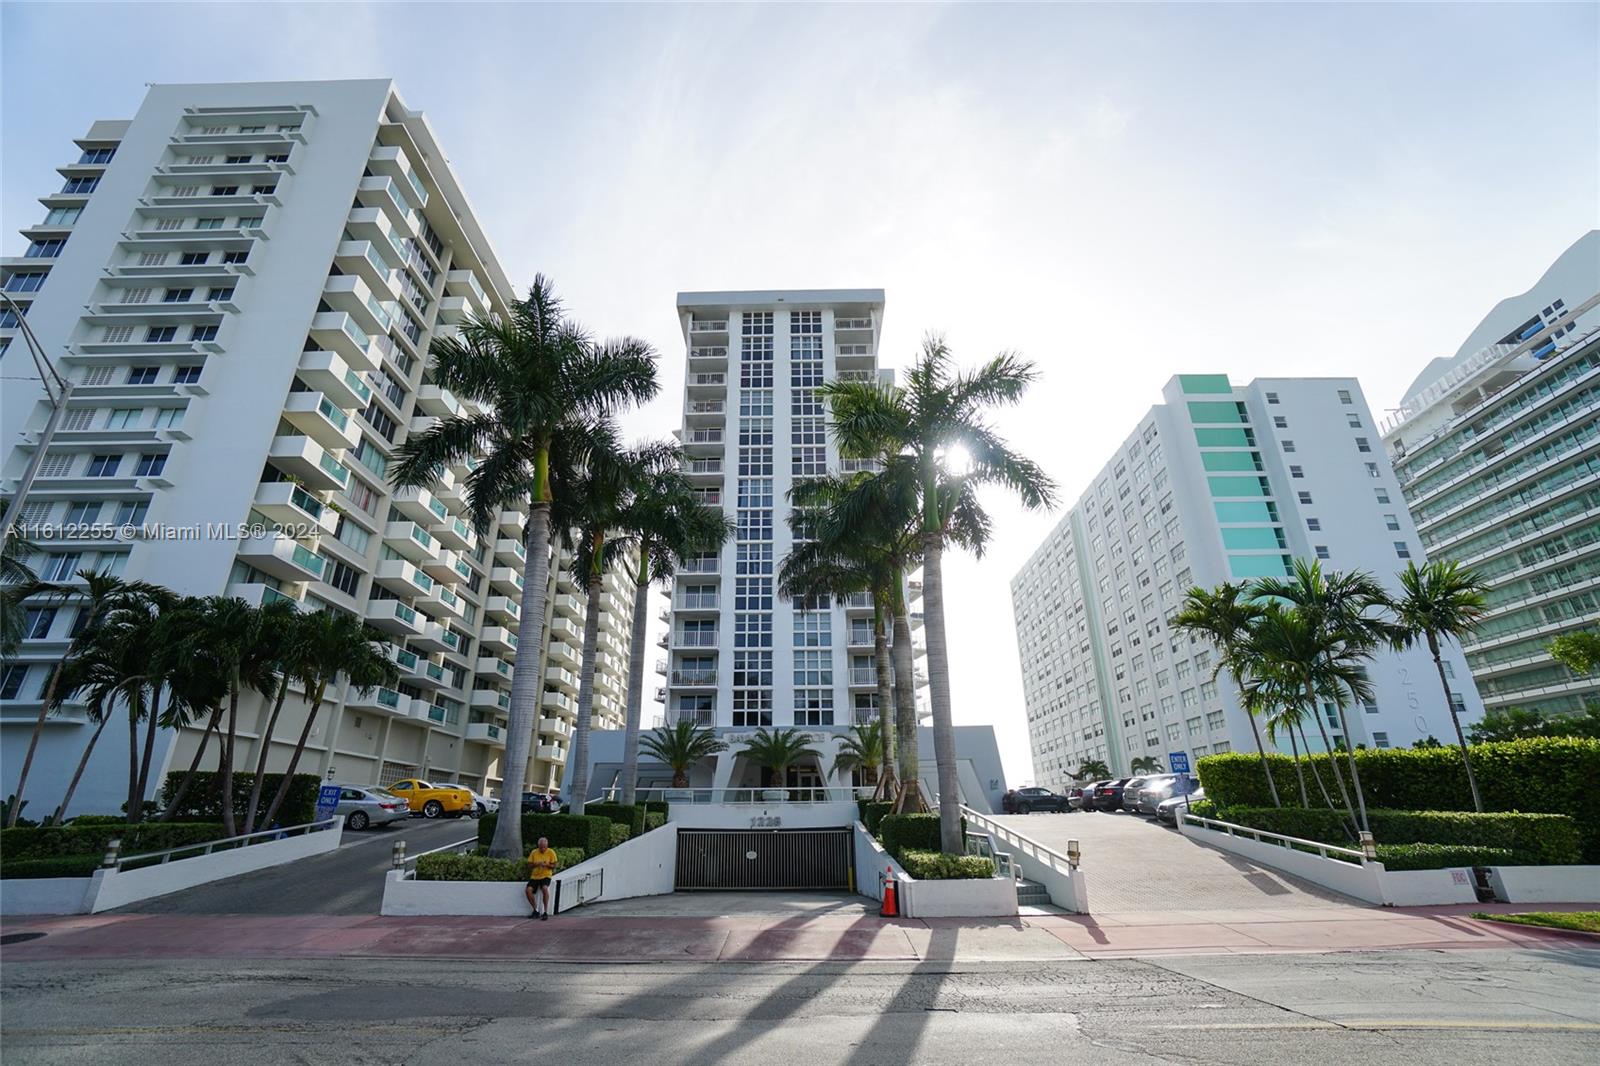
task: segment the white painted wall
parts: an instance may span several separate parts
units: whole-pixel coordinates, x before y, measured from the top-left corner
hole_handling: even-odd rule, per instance
[[[856,888],[858,893],[881,902],[883,894],[880,876],[886,869],[892,870],[897,878],[903,881],[909,881],[910,877],[894,857],[890,855],[860,821],[854,821],[853,826],[853,840]]]
[[[295,836],[133,870],[119,870],[105,875],[91,901],[90,912],[95,913],[229,877],[291,862],[338,849],[342,833],[335,828]],[[308,894],[315,888],[307,884]]]
[[[1019,867],[1026,878],[1044,885],[1054,905],[1075,913],[1088,913],[1087,877],[1082,870],[1071,867],[1065,857],[1000,823],[969,809],[965,809],[970,831],[987,833],[995,839],[1000,849],[1010,854],[1012,862]]]
[[[854,802],[807,803],[776,802],[772,803],[722,804],[670,803],[668,822],[684,829],[772,829],[839,828],[851,824],[857,818],[858,810]],[[775,825],[770,819],[779,819]]]
[[[1569,865],[1565,866],[1506,866],[1490,868],[1489,879],[1498,899],[1517,903],[1600,903],[1600,865]]]
[[[0,915],[71,914],[87,913],[102,872],[98,870],[94,877],[72,878],[40,878],[36,879],[14,878],[0,879]]]

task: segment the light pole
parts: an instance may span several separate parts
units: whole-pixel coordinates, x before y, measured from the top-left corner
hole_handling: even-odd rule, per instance
[[[66,409],[72,384],[59,373],[38,342],[27,323],[21,307],[1,289],[0,296],[17,321],[19,329],[41,380],[51,411],[34,452],[22,476],[17,489],[10,499],[0,522],[0,541],[8,540],[21,513],[34,480]]]

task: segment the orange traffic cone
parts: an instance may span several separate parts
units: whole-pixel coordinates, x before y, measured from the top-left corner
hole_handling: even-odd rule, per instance
[[[883,891],[880,917],[899,917],[898,903],[897,880],[891,868],[886,868],[883,881]]]

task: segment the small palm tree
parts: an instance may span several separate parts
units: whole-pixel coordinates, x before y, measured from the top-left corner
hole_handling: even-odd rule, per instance
[[[1130,771],[1136,775],[1152,774],[1161,772],[1162,768],[1160,760],[1153,756],[1141,756],[1132,760],[1130,764]]]
[[[1169,620],[1174,629],[1205,636],[1219,652],[1212,674],[1213,682],[1224,669],[1229,672],[1237,689],[1242,691],[1245,684],[1249,628],[1261,611],[1261,604],[1249,597],[1247,586],[1237,583],[1224,582],[1210,590],[1195,586],[1187,591],[1181,609]],[[1245,708],[1260,762],[1274,806],[1281,806],[1254,714],[1247,703]]]
[[[1104,761],[1097,759],[1087,759],[1081,762],[1074,774],[1074,780],[1081,781],[1099,780],[1109,778],[1111,773],[1110,769]]]
[[[881,720],[872,720],[866,723],[853,725],[850,733],[841,739],[839,751],[835,758],[832,770],[834,774],[859,770],[862,776],[862,783],[867,786],[877,785],[879,769],[887,761],[884,749],[884,733]]]
[[[1453,561],[1433,560],[1419,567],[1413,559],[1399,576],[1402,594],[1391,603],[1398,623],[1394,643],[1399,649],[1426,642],[1446,698],[1446,704],[1457,738],[1475,810],[1481,813],[1484,809],[1473,771],[1466,741],[1442,662],[1441,643],[1445,640],[1457,640],[1475,630],[1487,607],[1486,585],[1475,572]]]
[[[998,485],[1015,492],[1027,510],[1048,508],[1054,501],[1055,486],[1036,463],[1013,451],[988,421],[988,409],[1018,404],[1036,375],[1033,365],[1011,354],[1001,354],[971,373],[958,372],[943,338],[929,336],[903,387],[874,383],[830,383],[820,390],[832,400],[835,430],[842,454],[884,461],[882,477],[889,483],[914,484],[920,491],[924,621],[939,791],[942,851],[954,854],[963,852],[942,583],[942,553],[950,537],[951,523],[964,500],[969,513],[984,514],[970,494],[983,485]]]
[[[717,737],[712,730],[696,726],[691,720],[681,719],[672,726],[657,727],[639,741],[641,748],[653,758],[672,769],[673,774],[672,787],[685,789],[688,785],[688,771],[695,764],[705,758],[727,750],[728,745]]]
[[[820,753],[810,745],[811,736],[795,728],[777,728],[770,730],[761,727],[754,735],[744,741],[745,747],[739,752],[769,770],[770,784],[782,788],[786,783],[788,769],[805,759],[820,761]]]
[[[470,318],[456,336],[433,341],[429,373],[436,383],[480,405],[480,413],[448,417],[406,440],[392,480],[399,486],[431,485],[443,465],[483,456],[465,480],[468,509],[478,531],[485,531],[500,510],[516,502],[529,504],[524,539],[526,562],[510,708],[502,792],[511,798],[522,794],[543,681],[537,664],[545,643],[544,621],[551,549],[552,457],[559,450],[580,457],[621,406],[648,401],[659,389],[652,349],[633,338],[597,344],[568,318],[551,281],[539,274],[525,299],[506,314]],[[520,818],[501,818],[497,824],[489,854],[498,857],[523,855]]]

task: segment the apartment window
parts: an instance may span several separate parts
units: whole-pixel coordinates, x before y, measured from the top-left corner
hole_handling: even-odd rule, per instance
[[[1372,450],[1368,438],[1364,437],[1356,437],[1355,441],[1358,451],[1364,453],[1370,453]]]
[[[163,472],[167,456],[160,453],[145,453],[140,455],[136,470],[136,476],[143,477],[147,476],[152,477],[159,476]]]
[[[1341,389],[1337,392],[1341,404],[1348,405],[1353,404],[1353,399],[1352,394],[1349,390]]]
[[[1381,487],[1375,489],[1376,498],[1378,503],[1383,504],[1389,504],[1390,500],[1389,495],[1386,489]]]
[[[1393,513],[1385,513],[1383,516],[1385,523],[1387,529],[1391,531],[1399,531],[1401,528],[1397,515]]]
[[[75,408],[69,410],[64,416],[60,425],[61,429],[67,431],[81,431],[89,429],[95,412],[92,408]]]
[[[81,553],[75,552],[48,554],[40,574],[42,581],[59,582],[70,580],[80,568]]]
[[[215,325],[200,325],[191,328],[190,339],[194,341],[214,341],[218,335],[219,326]]]
[[[1207,729],[1213,731],[1217,731],[1225,728],[1225,717],[1224,712],[1218,711],[1214,711],[1206,714],[1205,718]]]
[[[75,457],[72,453],[58,453],[48,453],[39,468],[39,476],[48,477],[61,477],[69,474]]]
[[[1308,531],[1321,531],[1320,519],[1313,517],[1307,517],[1306,522]]]
[[[29,293],[34,292],[41,288],[48,272],[40,272],[21,272],[12,275],[5,283],[5,291],[16,293]]]
[[[67,238],[33,240],[25,252],[25,258],[53,258],[59,255],[63,249]]]
[[[162,326],[160,327],[149,327],[146,332],[145,343],[168,343],[176,339],[176,326]]]
[[[1277,392],[1267,392],[1265,395],[1267,404],[1275,405],[1279,403],[1279,398]]]
[[[156,220],[154,228],[157,232],[174,231],[180,229],[183,222],[183,218],[161,218]]]
[[[121,462],[121,455],[113,454],[92,455],[85,471],[85,477],[114,477]]]
[[[166,264],[168,257],[168,253],[164,252],[145,252],[140,254],[137,261],[137,265],[143,267],[161,266]]]
[[[185,266],[194,265],[205,265],[209,260],[209,252],[183,252],[180,258],[180,264]]]
[[[240,216],[238,220],[238,228],[243,229],[260,228],[264,221],[264,216],[258,215],[252,216]]]
[[[1412,557],[1406,542],[1402,541],[1393,542],[1397,557],[1401,559],[1408,559]]]
[[[94,176],[71,178],[66,181],[61,190],[63,194],[72,195],[82,195],[91,193],[97,188],[100,178],[97,174]]]
[[[1201,684],[1200,689],[1201,700],[1214,702],[1218,697],[1217,683],[1214,681],[1206,681]]]
[[[147,501],[124,501],[119,506],[116,518],[116,525],[141,524],[146,519],[149,505]]]
[[[1375,731],[1372,735],[1374,745],[1379,749],[1386,749],[1390,747],[1390,743],[1387,733],[1382,731]]]
[[[1198,699],[1196,689],[1182,689],[1179,695],[1181,705],[1185,708],[1191,708],[1198,705]]]
[[[1380,477],[1380,472],[1376,463],[1369,462],[1364,464],[1369,478],[1376,478]]]
[[[193,288],[169,289],[164,290],[163,303],[191,302],[194,292]]]
[[[325,564],[323,580],[332,587],[352,597],[356,595],[360,581],[360,573],[342,562],[327,555],[323,555]]]
[[[229,185],[225,186],[212,186],[210,195],[219,197],[228,196],[234,196],[238,194],[238,186],[234,185]]]
[[[335,538],[360,556],[365,554],[370,543],[371,533],[341,516],[336,529]],[[363,490],[370,494],[370,490],[362,486]]]
[[[265,126],[254,125],[252,126],[239,126],[239,134],[252,134],[264,132]]]
[[[75,224],[81,215],[82,209],[77,207],[54,208],[47,213],[44,225],[51,226],[69,226]]]
[[[28,676],[30,667],[24,665],[10,665],[5,668],[3,675],[0,675],[0,700],[13,700],[17,699],[23,688]]]
[[[225,221],[223,217],[208,217],[196,219],[195,230],[218,230],[222,229]]]
[[[225,157],[225,163],[230,165],[247,164],[251,162],[253,157],[250,155],[229,155]]]
[[[30,608],[26,610],[23,626],[23,639],[44,639],[48,634],[58,613],[57,608]]]
[[[1352,413],[1347,415],[1347,426],[1350,428],[1362,428],[1362,424],[1359,415]]]
[[[1304,476],[1302,467],[1297,465],[1291,465],[1289,468],[1291,477],[1297,479],[1303,478]]]
[[[1275,428],[1280,429],[1287,429],[1287,418],[1284,416],[1278,415],[1273,417],[1273,423]]]
[[[111,409],[105,428],[110,429],[122,429],[135,427],[139,421],[143,409]]]
[[[154,427],[158,429],[168,429],[177,428],[182,425],[185,412],[183,408],[161,408],[157,410]]]
[[[1314,545],[1317,558],[1321,560],[1326,560],[1330,558],[1329,548],[1325,545]]]
[[[834,724],[833,693],[830,689],[803,689],[797,688],[794,693],[794,724],[798,726],[830,726]]]
[[[175,368],[173,383],[178,384],[195,383],[199,381],[202,367],[197,366],[183,366]]]
[[[240,250],[236,251],[224,251],[222,262],[225,264],[242,264],[246,262],[248,258],[248,250]]]
[[[263,161],[269,163],[286,163],[289,159],[289,152],[282,152],[280,153],[270,153],[263,156]]]

